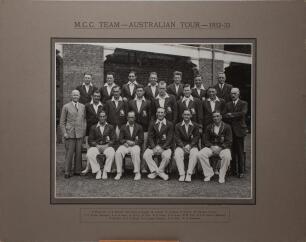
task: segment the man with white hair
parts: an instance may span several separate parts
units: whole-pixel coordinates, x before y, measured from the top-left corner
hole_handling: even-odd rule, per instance
[[[240,100],[239,95],[240,97],[240,92],[238,88],[231,88],[231,99],[233,100],[225,104],[225,111],[223,116],[224,120],[230,124],[232,128],[233,137],[232,154],[233,159],[231,167],[238,177],[240,178],[244,177],[244,139],[246,135],[247,126],[245,121],[245,117],[247,113],[248,109],[248,105],[246,101]]]
[[[69,178],[73,175],[80,175],[82,168],[82,156],[81,152],[83,139],[86,133],[86,117],[85,106],[79,102],[80,96],[80,92],[77,90],[73,90],[71,94],[72,101],[68,103],[63,106],[61,115],[60,120],[60,127],[63,135],[65,146],[66,151],[65,158],[65,178]],[[72,160],[74,156],[74,170],[72,173]]]

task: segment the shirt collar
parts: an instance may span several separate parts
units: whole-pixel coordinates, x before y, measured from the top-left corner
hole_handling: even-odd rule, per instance
[[[160,122],[165,125],[166,125],[166,119],[165,118],[161,121],[157,119],[155,123],[156,124],[158,124]]]
[[[96,128],[97,127],[103,127],[98,121]],[[106,122],[104,126],[104,127],[109,123]]]
[[[118,100],[118,101],[122,101],[123,100],[121,96],[120,96]],[[111,100],[114,101],[115,101],[114,95]]]
[[[141,100],[141,101],[145,101],[146,100],[144,96],[143,96]],[[137,100],[135,101],[139,100],[136,95],[134,100]]]
[[[104,85],[105,87],[109,87],[109,86],[106,82]],[[110,86],[111,88],[115,86],[115,83],[114,83]]]
[[[184,120],[183,120],[181,124],[181,126],[187,125]],[[189,124],[187,124],[193,126],[193,124],[191,120],[190,120]]]
[[[156,83],[154,86],[150,83],[148,83],[148,86],[151,87],[157,87],[158,84]]]
[[[133,125],[134,126],[130,126],[128,122],[126,124],[127,127],[134,127],[135,126],[135,122]]]
[[[202,90],[206,90],[205,89],[204,85],[201,85],[200,89]],[[195,84],[194,89],[197,89],[196,85]]]
[[[102,103],[99,101],[98,105],[95,106],[102,106]],[[90,103],[91,104],[95,105],[92,99]]]
[[[189,98],[188,98],[184,96],[182,100],[184,102],[186,100],[192,100],[193,101],[194,100],[192,95],[190,95]]]
[[[127,84],[130,85],[131,84],[138,85],[137,81],[133,82],[133,83],[130,81],[129,80]]]
[[[236,105],[239,100],[239,97],[237,100],[233,101]]]
[[[90,81],[89,86],[93,86],[93,85]],[[83,82],[82,85],[85,86],[87,85]]]
[[[169,96],[167,92],[166,95],[163,97],[162,97],[158,94],[156,97],[156,99],[162,99],[169,98]]]
[[[212,101],[215,101],[213,102],[217,101],[221,101],[220,100],[216,95],[216,99]],[[209,101],[211,101],[211,100],[212,99],[208,98]]]
[[[76,102],[72,101],[72,104],[75,105],[75,103],[78,107],[79,102]]]

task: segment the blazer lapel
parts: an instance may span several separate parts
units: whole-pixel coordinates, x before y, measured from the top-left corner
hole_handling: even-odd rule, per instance
[[[101,132],[100,127],[96,127],[97,131],[97,132],[101,138],[102,136],[103,138],[103,134]],[[105,133],[105,130],[104,131]]]
[[[233,108],[234,113],[235,112],[237,108],[237,107],[239,104],[239,99],[236,104],[235,106],[233,102],[232,101]]]
[[[186,132],[185,125],[182,125],[182,123],[180,123],[180,127],[184,136],[187,138],[188,138],[188,134]]]
[[[194,125],[189,125],[188,128],[188,137],[189,139],[190,135],[192,132],[194,128]]]
[[[164,107],[165,108],[168,106],[169,98],[165,98]]]
[[[145,106],[146,102],[144,101],[142,101],[140,108],[139,113],[141,113]]]
[[[95,111],[95,110],[92,103],[91,105],[90,103],[90,108],[92,112],[92,113],[97,114]]]
[[[194,100],[190,100],[188,104],[188,108],[194,107],[193,106]]]
[[[131,138],[132,140],[135,136],[136,132],[136,125],[134,124],[132,135],[131,134]],[[128,126],[128,128],[129,128],[129,127]],[[130,132],[129,131],[129,133],[130,133]]]
[[[136,110],[137,114],[138,112],[136,100],[132,100],[131,104],[132,104],[133,109]]]
[[[208,101],[204,101],[206,102],[206,106],[209,111],[212,112],[211,105],[210,106],[210,101],[206,100]]]
[[[116,106],[115,101],[111,101],[112,104],[114,109],[117,110]],[[118,102],[118,108],[119,106],[119,100]]]

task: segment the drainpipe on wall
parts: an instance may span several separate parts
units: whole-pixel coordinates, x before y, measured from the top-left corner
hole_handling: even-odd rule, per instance
[[[212,76],[211,85],[212,87],[214,83],[214,79],[215,73],[214,67],[215,53],[215,48],[213,44],[212,47]]]

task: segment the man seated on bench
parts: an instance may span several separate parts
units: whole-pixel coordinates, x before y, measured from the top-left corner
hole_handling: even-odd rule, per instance
[[[207,126],[205,133],[204,132],[202,143],[205,147],[198,153],[198,158],[203,169],[204,177],[205,175],[204,181],[208,182],[214,174],[213,169],[210,164],[209,159],[212,156],[219,156],[221,159],[219,174],[219,183],[225,183],[225,176],[231,160],[231,152],[230,150],[232,142],[232,134],[231,127],[227,124],[222,121],[222,116],[218,110],[212,113],[213,123]]]
[[[157,120],[151,123],[149,127],[148,136],[148,147],[145,151],[143,156],[149,168],[151,173],[147,175],[149,179],[154,179],[158,176],[164,180],[168,180],[169,178],[167,174],[164,171],[169,162],[171,158],[171,147],[173,140],[173,124],[169,121],[165,119],[166,112],[164,108],[159,107],[156,114]],[[153,159],[153,155],[161,155],[161,161],[159,167]]]
[[[110,172],[112,164],[114,160],[115,152],[113,146],[115,143],[116,137],[114,127],[106,122],[107,118],[106,112],[102,110],[99,114],[99,121],[97,125],[92,126],[89,132],[88,143],[90,147],[87,152],[87,160],[91,167],[92,173],[96,173],[96,179],[107,179],[107,173]],[[106,158],[103,173],[103,175],[101,171],[100,165],[97,160],[97,155],[104,154]],[[81,174],[85,174],[90,170],[88,166]]]
[[[115,180],[119,180],[122,175],[122,166],[123,160],[126,154],[131,154],[132,164],[133,162],[135,176],[134,180],[141,180],[140,167],[140,147],[142,146],[144,139],[144,133],[142,128],[139,124],[135,123],[135,111],[130,111],[127,116],[127,120],[128,120],[127,124],[122,126],[120,130],[119,138],[120,146],[117,150],[115,154],[115,159],[117,171],[117,175],[115,176]]]
[[[192,122],[191,119],[192,114],[190,109],[185,109],[182,114],[183,121],[175,125],[175,142],[177,147],[174,153],[174,158],[176,162],[179,173],[179,181],[191,182],[191,177],[193,173],[195,166],[197,162],[198,145],[200,136],[198,124]],[[189,155],[189,159],[186,177],[185,178],[184,157],[185,155]]]

